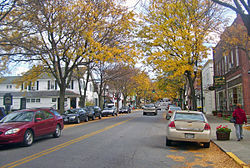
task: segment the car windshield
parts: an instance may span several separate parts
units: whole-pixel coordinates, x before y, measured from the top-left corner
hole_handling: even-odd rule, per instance
[[[170,107],[170,110],[181,110],[181,108],[179,107]]]
[[[6,116],[0,121],[1,123],[12,122],[29,122],[33,120],[34,116],[34,112],[32,111],[27,111],[23,112],[15,112],[11,113]]]
[[[69,110],[68,110],[64,113],[67,114],[75,114],[79,112],[75,109],[71,109]]]
[[[144,106],[146,107],[154,107],[154,104],[148,104],[146,105]]]
[[[187,121],[185,120],[192,121],[198,121],[205,122],[205,121],[204,117],[200,114],[190,113],[176,113],[175,116],[175,118],[173,119],[178,120],[183,120]]]

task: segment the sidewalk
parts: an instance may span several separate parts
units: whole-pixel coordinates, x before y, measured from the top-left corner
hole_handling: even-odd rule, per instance
[[[207,118],[210,124],[212,132],[211,133],[211,137],[212,141],[226,153],[237,162],[245,168],[249,167],[250,168],[250,130],[244,129],[243,130],[244,139],[240,141],[237,141],[235,131],[234,124],[229,122],[225,120],[223,120],[223,118],[211,115],[206,115]],[[216,127],[220,125],[224,125],[223,126],[227,125],[228,127],[232,129],[232,131],[230,135],[230,140],[222,141],[218,141],[216,138]],[[249,120],[248,123],[250,122]]]

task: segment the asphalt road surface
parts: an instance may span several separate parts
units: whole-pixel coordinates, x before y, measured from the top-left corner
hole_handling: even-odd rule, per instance
[[[25,168],[136,168],[187,167],[217,167],[213,158],[209,159],[204,153],[216,149],[213,145],[208,149],[204,149],[200,144],[192,143],[177,143],[170,147],[165,146],[165,141],[166,121],[163,116],[163,112],[159,112],[157,116],[143,116],[141,111],[137,111],[129,114],[120,115],[116,117],[106,117],[100,120],[96,120],[79,124],[70,125],[66,125],[61,138],[52,138],[52,136],[47,136],[35,141],[31,147],[23,147],[18,145],[0,146],[0,168],[10,168],[14,167]]]

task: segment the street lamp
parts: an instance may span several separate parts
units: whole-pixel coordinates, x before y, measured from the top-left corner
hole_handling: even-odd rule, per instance
[[[106,98],[106,89],[108,92],[109,86],[108,85],[104,85],[104,99],[103,108],[105,108]]]

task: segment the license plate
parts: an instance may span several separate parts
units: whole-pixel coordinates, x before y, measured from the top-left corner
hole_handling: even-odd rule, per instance
[[[185,134],[185,138],[188,139],[193,139],[194,138],[194,134],[187,134],[189,133]]]

